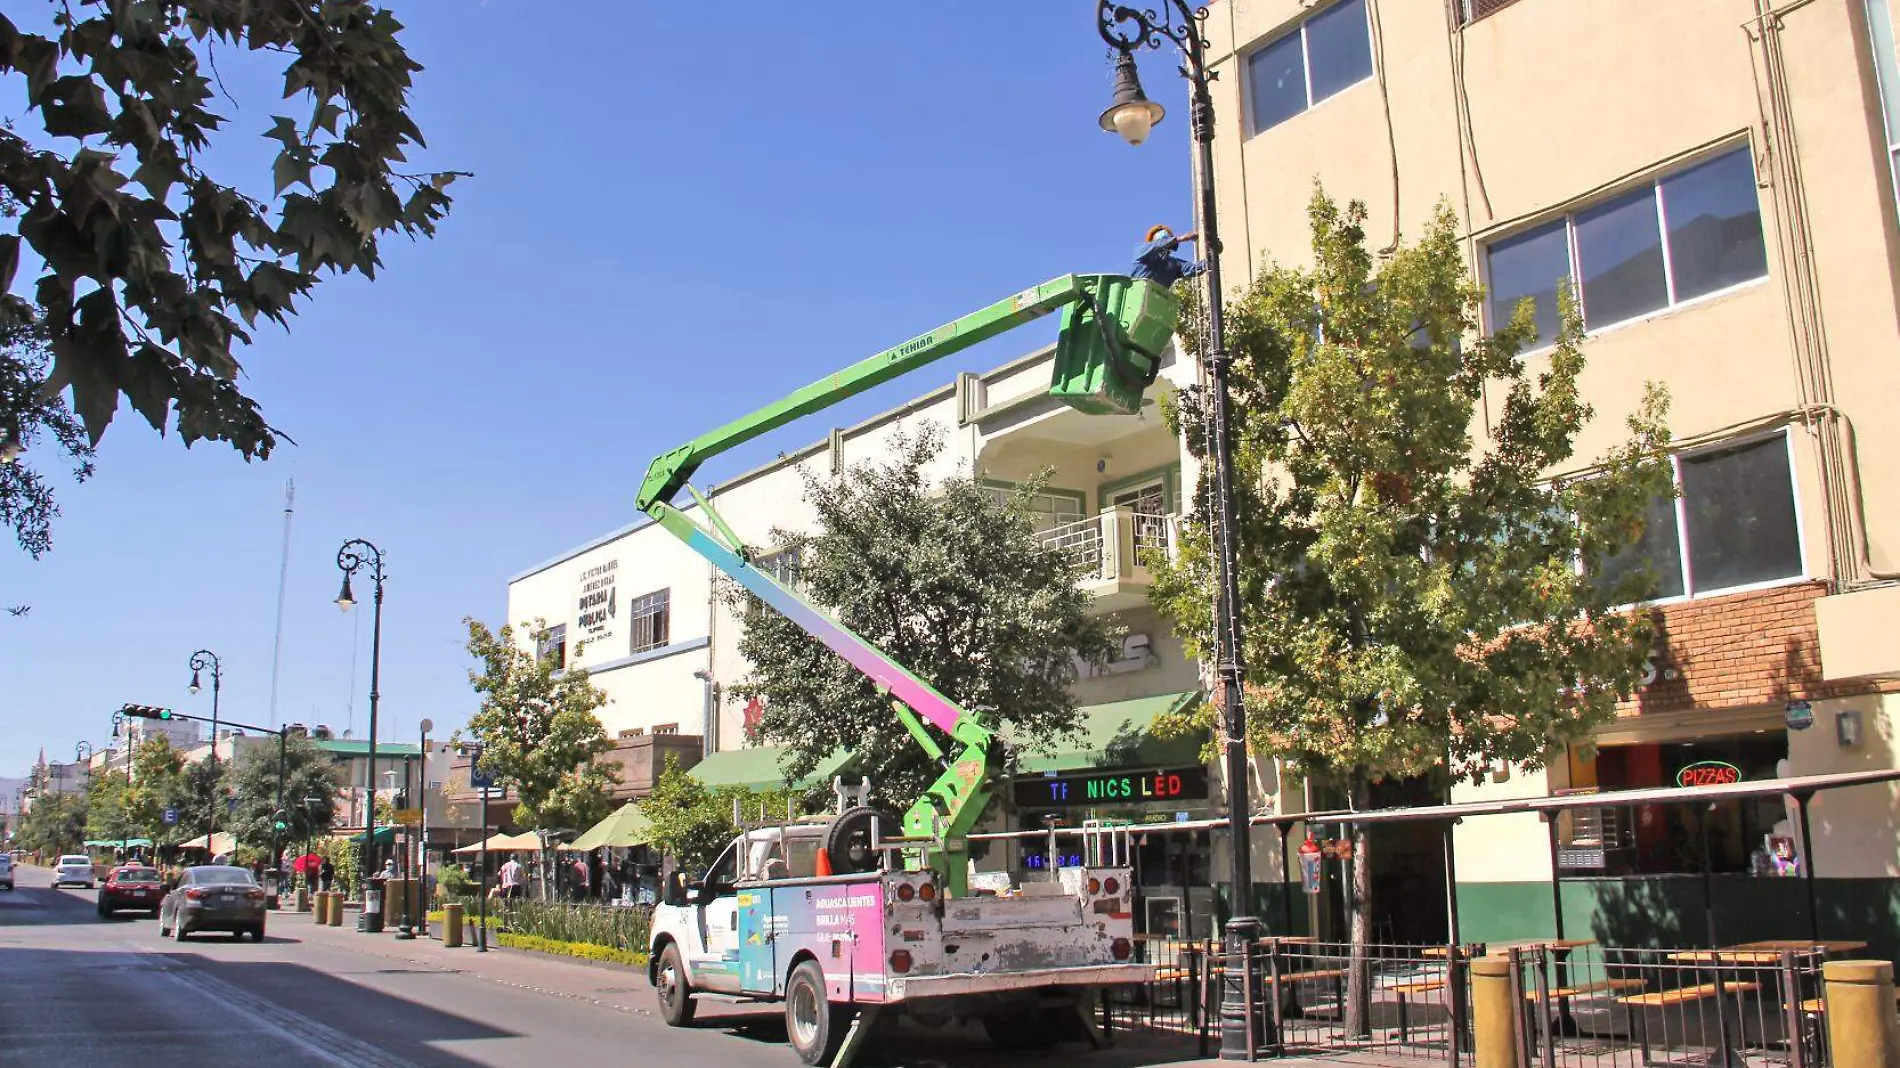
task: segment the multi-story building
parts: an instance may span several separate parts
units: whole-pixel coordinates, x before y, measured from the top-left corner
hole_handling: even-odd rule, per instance
[[[1889,0],[1447,0],[1218,0],[1205,23],[1218,69],[1216,174],[1226,277],[1242,287],[1272,262],[1311,262],[1306,206],[1317,179],[1335,199],[1364,201],[1375,246],[1418,233],[1441,203],[1455,211],[1475,274],[1488,290],[1485,330],[1532,297],[1546,341],[1554,328],[1559,283],[1574,288],[1587,332],[1585,397],[1597,410],[1577,453],[1600,456],[1651,380],[1669,387],[1678,498],[1655,503],[1639,552],[1662,578],[1659,636],[1645,684],[1589,746],[1557,754],[1548,770],[1501,769],[1489,783],[1452,789],[1456,801],[1893,767],[1900,711],[1890,679],[1900,672],[1900,424],[1887,417],[1900,392],[1900,237],[1894,165],[1900,151],[1900,84]],[[1558,851],[1535,815],[1467,819],[1456,831],[1455,862],[1466,937],[1548,934],[1553,875],[1575,930],[1621,939],[1678,925],[1700,932],[1700,904],[1697,815],[1686,806],[1654,806],[1567,818]],[[1811,842],[1794,845],[1839,910],[1891,919],[1900,868],[1893,789],[1874,785],[1817,797]],[[1716,905],[1726,931],[1800,900],[1756,875],[1775,841],[1798,833],[1780,800],[1719,805],[1707,816]],[[1445,876],[1435,826],[1412,849],[1396,830],[1381,879],[1430,887]]]

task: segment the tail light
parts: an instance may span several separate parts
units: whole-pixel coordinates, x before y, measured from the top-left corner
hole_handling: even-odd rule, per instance
[[[913,963],[912,955],[908,950],[898,949],[891,953],[889,960],[892,971],[901,974],[908,973]]]
[[[1127,961],[1132,954],[1132,943],[1128,938],[1118,937],[1111,942],[1111,953],[1116,961]]]
[[[1090,877],[1086,885],[1087,891],[1090,896],[1094,896],[1100,893],[1102,889],[1102,883],[1098,878]]]
[[[1106,881],[1104,885],[1106,892],[1110,895],[1117,895],[1120,891],[1121,887],[1118,879],[1111,876]]]
[[[905,883],[900,883],[897,888],[896,895],[900,902],[910,902],[916,895],[916,890],[911,884]]]
[[[920,899],[927,902],[935,899],[937,894],[934,883],[925,883],[919,888],[918,893]]]
[[[191,900],[203,900],[207,895],[207,890],[196,888],[186,890],[185,896]]]
[[[253,888],[247,892],[247,897],[252,900],[261,900],[265,899],[267,895],[265,890],[261,888]]]

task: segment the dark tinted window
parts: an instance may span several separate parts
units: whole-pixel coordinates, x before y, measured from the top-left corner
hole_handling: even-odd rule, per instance
[[[226,866],[203,866],[186,869],[185,880],[196,885],[221,884],[253,884],[255,880],[251,872],[242,868]]]
[[[145,868],[137,869],[123,869],[116,873],[115,880],[124,883],[155,883],[159,881],[159,874],[157,870]]]
[[[1520,301],[1525,297],[1533,298],[1538,332],[1537,344],[1554,343],[1558,330],[1558,284],[1569,276],[1570,270],[1566,222],[1560,221],[1492,243],[1488,255],[1490,317],[1494,328],[1508,323]]]
[[[1599,586],[1612,589],[1628,575],[1646,569],[1654,585],[1648,585],[1640,599],[1678,597],[1685,593],[1679,547],[1676,501],[1673,497],[1663,497],[1653,500],[1644,518],[1643,532],[1634,544],[1604,562],[1596,580]]]
[[[1669,305],[1654,192],[1649,186],[1579,213],[1576,218],[1577,249],[1582,275],[1582,292],[1585,326],[1592,329],[1631,318]]]
[[[1790,577],[1803,572],[1786,438],[1778,437],[1730,449],[1681,458],[1680,467],[1687,518],[1690,561],[1695,589],[1702,591]]]
[[[1308,105],[1301,34],[1296,31],[1250,55],[1247,66],[1251,97],[1253,130],[1259,131],[1278,124],[1303,111]]]
[[[1684,300],[1766,275],[1765,246],[1750,151],[1744,148],[1725,154],[1661,182],[1664,210],[1668,223],[1670,259],[1677,301]]]
[[[1368,23],[1364,0],[1346,0],[1310,18],[1305,27],[1307,52],[1311,70],[1311,97],[1314,104],[1372,75],[1373,69]]]

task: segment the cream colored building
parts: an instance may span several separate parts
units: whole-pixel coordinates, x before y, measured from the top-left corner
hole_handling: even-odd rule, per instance
[[[814,519],[805,498],[805,476],[826,478],[855,465],[889,459],[892,439],[933,426],[946,438],[934,477],[969,471],[1000,488],[1047,473],[1047,489],[1036,501],[1038,531],[1081,559],[1097,612],[1113,614],[1127,632],[1121,655],[1104,667],[1087,669],[1072,690],[1087,712],[1087,737],[1024,763],[1038,786],[1060,787],[1063,774],[1104,767],[1133,772],[1200,764],[1196,743],[1148,739],[1129,747],[1159,711],[1191,701],[1200,691],[1199,670],[1146,601],[1151,578],[1139,559],[1144,550],[1171,550],[1181,505],[1182,451],[1157,414],[1161,394],[1191,380],[1192,371],[1169,355],[1138,416],[1084,415],[1048,397],[1053,346],[986,373],[958,375],[895,409],[829,433],[814,419],[808,432],[823,439],[709,488],[712,504],[768,569],[774,565],[774,529],[809,529]],[[609,702],[599,713],[610,735],[629,740],[657,733],[701,736],[708,756],[694,771],[708,782],[766,785],[778,780],[777,751],[747,746],[747,707],[729,691],[748,669],[738,650],[741,619],[717,599],[711,566],[656,524],[641,521],[583,545],[510,580],[507,615],[528,641],[538,628],[541,653],[586,666]],[[1145,814],[1151,818],[1205,815],[1212,787]],[[1052,809],[1012,803],[996,819],[1037,828]],[[709,424],[741,413],[708,411]],[[1010,863],[1040,863],[1008,852]],[[786,393],[804,383],[787,379]]]
[[[1895,148],[1900,145],[1900,92],[1889,0],[1216,0],[1206,22],[1218,71],[1216,173],[1227,279],[1242,287],[1269,263],[1310,260],[1305,206],[1318,179],[1335,198],[1363,200],[1373,246],[1418,235],[1439,203],[1449,203],[1467,235],[1469,261],[1491,293],[1486,328],[1527,295],[1551,323],[1558,278],[1579,290],[1588,335],[1585,396],[1598,412],[1578,451],[1594,457],[1615,439],[1648,380],[1669,386],[1681,499],[1655,511],[1644,550],[1668,585],[1650,681],[1592,752],[1560,753],[1548,773],[1518,770],[1452,793],[1451,801],[1670,784],[1692,764],[1724,764],[1744,779],[1894,765],[1899,710],[1890,680],[1900,671],[1900,419],[1900,227],[1896,227]],[[1640,897],[1661,918],[1687,884],[1679,811],[1647,810],[1564,823],[1562,888],[1570,929],[1621,938]],[[1526,816],[1470,820],[1457,830],[1455,862],[1466,937],[1549,934],[1551,857],[1543,824]],[[1867,786],[1817,799],[1810,864],[1846,911],[1889,915],[1899,869],[1893,789]],[[1779,803],[1730,807],[1715,818],[1719,902],[1730,930],[1800,904],[1792,883],[1748,875],[1771,836],[1791,834]],[[1424,871],[1387,873],[1433,885],[1430,849],[1417,849]]]

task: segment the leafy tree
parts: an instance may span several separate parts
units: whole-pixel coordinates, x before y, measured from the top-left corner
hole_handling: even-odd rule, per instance
[[[1477,336],[1479,290],[1466,270],[1454,217],[1442,206],[1419,242],[1378,263],[1365,249],[1362,204],[1340,207],[1317,189],[1310,205],[1314,263],[1310,270],[1273,266],[1233,302],[1233,448],[1250,746],[1346,788],[1355,807],[1368,807],[1372,783],[1387,776],[1477,777],[1496,760],[1537,768],[1568,744],[1585,742],[1635,684],[1652,637],[1648,617],[1612,611],[1647,596],[1653,578],[1619,555],[1639,537],[1647,503],[1671,492],[1666,465],[1665,397],[1655,386],[1628,421],[1630,437],[1591,464],[1588,477],[1551,477],[1575,462],[1572,443],[1594,412],[1579,396],[1581,323],[1565,295],[1562,334],[1535,370],[1519,353],[1536,338],[1530,301],[1489,337]],[[1213,586],[1206,516],[1187,523],[1179,563],[1156,562],[1154,598],[1198,657],[1208,658]],[[1362,826],[1354,842],[1352,939],[1368,941],[1373,843]],[[1206,454],[1204,397],[1190,390],[1168,413],[1196,456]],[[1366,985],[1356,974],[1348,1021],[1356,1032],[1366,1027]],[[1474,420],[1485,392],[1503,402],[1474,443]]]
[[[214,814],[216,823],[228,829],[228,774],[230,766],[226,761],[207,759],[199,762],[185,764],[175,786],[175,791],[168,804],[178,809],[178,837],[174,840],[187,844],[196,840],[201,846],[206,836],[213,830]]]
[[[702,873],[740,830],[733,817],[736,802],[742,815],[785,812],[788,801],[796,806],[797,798],[791,791],[755,793],[738,786],[713,787],[696,780],[670,756],[648,799],[641,803],[640,810],[647,818],[650,844],[664,854],[673,857],[678,868],[696,875]]]
[[[797,582],[806,597],[963,707],[983,709],[1003,731],[1025,747],[1042,745],[1079,726],[1079,712],[1067,689],[1074,677],[1074,657],[1105,661],[1116,636],[1103,620],[1089,615],[1090,596],[1079,588],[1074,560],[1036,538],[1026,505],[1036,484],[1002,495],[963,472],[932,486],[926,471],[944,448],[942,433],[927,427],[914,437],[895,439],[891,461],[855,466],[838,479],[807,478],[805,494],[817,513],[818,532],[773,530],[773,537],[788,559],[798,560]],[[777,611],[734,585],[725,591],[745,622],[739,647],[752,668],[733,688],[739,696],[763,700],[759,737],[789,747],[788,779],[802,777],[839,747],[852,750],[880,800],[902,808],[939,774],[872,682]]]
[[[91,840],[122,841],[143,836],[134,825],[131,809],[132,788],[126,772],[117,770],[106,770],[92,774],[86,790],[87,804],[86,837]]]
[[[278,806],[279,758],[275,740],[251,749],[231,768],[230,779],[236,805],[227,825],[241,843],[266,850],[284,842],[298,842],[328,834],[336,816],[335,797],[343,785],[343,772],[327,751],[307,738],[292,736],[285,740],[283,767],[287,769],[282,797],[285,828],[281,833],[275,827]]]
[[[171,844],[183,839],[189,831],[182,818],[179,823],[168,825],[163,822],[163,809],[180,804],[185,792],[183,756],[163,734],[154,734],[145,738],[133,752],[126,804],[128,818],[138,837],[147,837],[157,845]]]
[[[30,304],[8,295],[0,295],[0,527],[10,528],[20,547],[35,559],[50,549],[52,520],[60,513],[47,477],[33,465],[35,446],[47,441],[72,464],[72,476],[82,481],[92,474],[93,451],[79,423],[61,397],[42,389],[52,356],[43,327]]]
[[[496,633],[469,617],[467,649],[481,664],[468,674],[482,704],[466,728],[483,747],[479,767],[516,792],[515,822],[539,830],[584,829],[609,814],[611,786],[618,781],[618,767],[600,758],[614,746],[594,712],[606,702],[606,695],[590,684],[586,670],[577,664],[564,668],[552,657],[540,657],[516,642],[517,629],[506,624]],[[527,632],[535,635],[545,630],[545,621],[535,620]]]
[[[86,837],[87,811],[85,795],[77,793],[56,793],[39,796],[21,819],[16,837],[16,847],[37,853],[49,860],[62,854],[78,851]]]
[[[386,8],[364,0],[83,0],[45,5],[41,24],[22,26],[0,15],[0,73],[17,78],[26,106],[0,133],[0,187],[22,210],[0,236],[0,292],[9,290],[27,247],[43,268],[33,293],[55,359],[46,392],[69,396],[94,445],[124,398],[161,434],[172,424],[187,445],[200,439],[227,443],[246,457],[267,457],[279,435],[239,385],[238,348],[261,316],[284,326],[323,272],[375,274],[383,235],[429,236],[449,207],[449,173],[406,174],[395,169],[423,138],[408,113],[411,75],[419,69],[398,40],[401,25]],[[241,193],[230,175],[211,172],[225,119],[213,111],[219,49],[280,55],[288,115],[273,116],[262,136],[279,144],[269,201]],[[11,408],[0,417],[18,423],[23,412]]]

